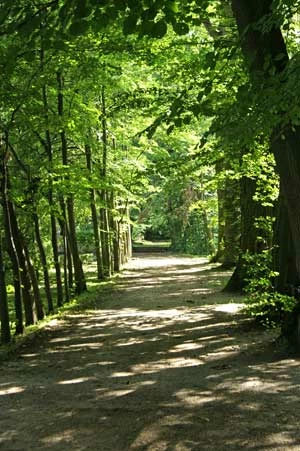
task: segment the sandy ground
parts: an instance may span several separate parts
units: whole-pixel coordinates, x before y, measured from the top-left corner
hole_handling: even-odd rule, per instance
[[[114,289],[108,289],[85,310],[68,315],[65,321],[53,322],[38,339],[26,345],[12,359],[0,365],[0,450],[36,450],[151,451],[300,450],[300,360],[275,346],[272,334],[252,327],[238,312],[239,299],[218,292],[228,273],[215,270],[202,259],[177,258],[167,255],[141,255],[130,262]]]

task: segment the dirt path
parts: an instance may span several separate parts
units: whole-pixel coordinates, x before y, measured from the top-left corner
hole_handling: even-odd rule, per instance
[[[227,273],[211,271],[203,259],[193,259],[144,255],[132,261],[122,275],[115,289],[106,291],[90,310],[69,316],[64,324],[53,326],[43,336],[42,342],[34,342],[21,351],[19,355],[0,366],[0,450],[32,450],[155,451],[300,450],[300,372],[299,359],[281,354],[271,343],[272,337],[264,332],[242,327],[234,304],[228,304],[229,297],[217,291]]]

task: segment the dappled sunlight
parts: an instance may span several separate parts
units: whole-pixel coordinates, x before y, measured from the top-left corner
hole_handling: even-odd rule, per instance
[[[185,343],[177,345],[170,349],[169,350],[170,354],[171,353],[177,352],[176,353],[180,352],[184,352],[192,350],[197,350],[203,348],[203,344],[191,342],[185,342]]]
[[[157,361],[149,362],[146,364],[140,364],[132,366],[131,369],[133,373],[142,374],[147,374],[172,368],[181,368],[201,365],[204,362],[198,358],[178,357],[177,358],[173,358],[161,359]]]
[[[281,358],[269,352],[265,357],[264,350],[272,342],[268,332],[242,329],[240,309],[243,305],[241,296],[231,297],[219,292],[218,285],[229,272],[211,271],[206,259],[183,259],[163,256],[147,259],[137,259],[130,263],[131,269],[124,272],[114,288],[103,292],[93,308],[68,315],[63,328],[47,331],[47,339],[32,349],[26,347],[17,359],[1,373],[0,392],[4,415],[0,415],[3,426],[0,432],[0,447],[10,449],[11,439],[16,445],[15,449],[32,449],[32,436],[37,437],[35,445],[38,450],[59,451],[89,449],[89,443],[98,443],[92,449],[115,451],[121,450],[146,451],[195,451],[256,450],[263,451],[282,450],[280,443],[290,449],[297,449],[298,432],[299,388],[299,360],[295,358]]]
[[[80,384],[87,381],[94,380],[95,380],[95,378],[89,377],[80,377],[82,378],[71,379],[69,380],[65,380],[57,382],[60,385],[76,384]]]
[[[239,303],[230,303],[228,304],[221,304],[216,306],[215,309],[216,311],[230,313],[238,313],[243,307],[244,309],[245,304]]]
[[[216,400],[216,396],[214,395],[212,391],[204,391],[198,390],[200,391],[189,389],[182,389],[177,392],[174,395],[180,402],[181,403],[188,406],[188,407],[193,406],[193,407],[197,406],[201,406],[205,404],[213,402]]]
[[[58,444],[62,442],[67,443],[71,443],[76,435],[76,428],[72,428],[74,429],[66,429],[59,435],[55,434],[49,435],[40,441],[46,446]]]
[[[25,391],[25,388],[20,386],[11,386],[9,387],[0,389],[0,396],[9,395],[17,394],[21,393]]]

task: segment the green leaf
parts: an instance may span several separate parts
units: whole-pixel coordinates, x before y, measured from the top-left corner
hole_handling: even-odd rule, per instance
[[[159,20],[161,21],[155,22],[153,26],[150,33],[151,36],[157,38],[161,38],[166,35],[167,29],[167,25],[165,21],[163,20]]]
[[[215,54],[214,52],[210,52],[205,55],[205,61],[203,63],[202,67],[205,69],[214,69],[216,65],[216,59]]]
[[[178,35],[184,35],[188,33],[189,31],[189,27],[186,23],[182,22],[181,23],[177,22],[173,22],[172,25],[174,32]]]
[[[77,19],[88,17],[92,12],[92,9],[88,4],[87,0],[77,0],[77,3],[75,11],[75,16],[77,16]]]
[[[77,21],[73,22],[69,28],[70,35],[77,36],[84,34],[88,29],[90,24],[89,23],[89,22],[83,20],[81,21]]]
[[[19,29],[20,34],[24,35],[29,36],[40,26],[41,18],[38,16],[34,16],[36,17],[27,17],[24,24]]]
[[[125,18],[125,19],[123,23],[123,31],[124,35],[128,35],[134,33],[136,30],[136,28],[138,17],[136,14],[132,14]]]

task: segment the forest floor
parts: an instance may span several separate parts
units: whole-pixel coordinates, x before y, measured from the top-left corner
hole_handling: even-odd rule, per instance
[[[300,450],[300,360],[287,352],[274,341],[274,333],[258,329],[238,311],[243,298],[221,293],[220,289],[229,274],[207,263],[206,259],[144,254],[133,259],[119,277],[115,286],[104,290],[84,308],[72,311],[61,320],[54,320],[35,339],[25,343],[11,358],[0,365],[0,449],[7,451],[49,450],[54,451],[78,450],[107,451],[217,451],[252,450],[268,451]]]

